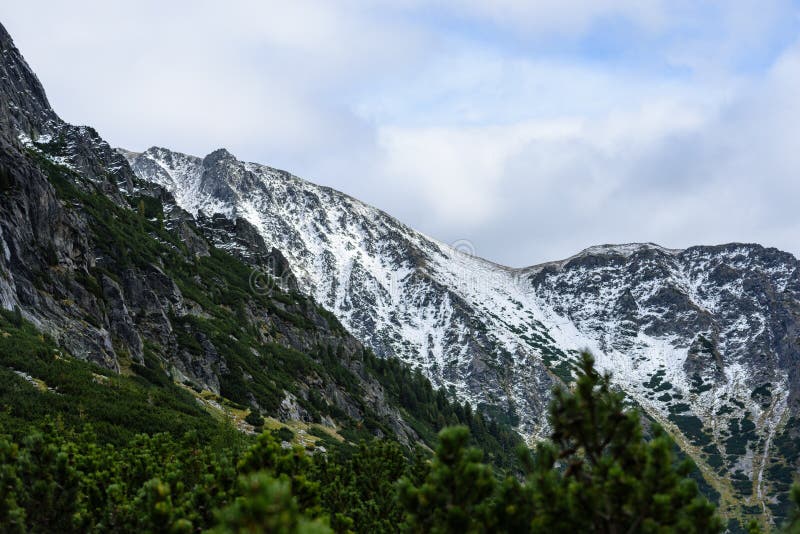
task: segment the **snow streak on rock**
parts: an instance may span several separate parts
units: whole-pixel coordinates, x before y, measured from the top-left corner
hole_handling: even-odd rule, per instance
[[[716,447],[721,457],[731,445],[731,424],[743,430],[746,452],[740,467],[753,477],[753,458],[764,456],[763,443],[787,417],[787,408],[799,398],[800,269],[796,257],[756,245],[730,245],[672,250],[650,244],[604,245],[590,248],[566,260],[520,269],[503,267],[427,237],[382,212],[344,194],[263,165],[241,162],[222,149],[202,159],[154,147],[142,154],[126,154],[138,176],[172,190],[180,206],[196,215],[218,213],[245,219],[258,229],[268,246],[277,248],[287,259],[302,289],[335,313],[352,332],[381,355],[395,355],[421,369],[431,379],[494,416],[517,422],[520,432],[533,439],[542,435],[549,392],[554,385],[572,380],[572,365],[581,349],[589,349],[625,392],[657,419],[673,425],[699,446]]]

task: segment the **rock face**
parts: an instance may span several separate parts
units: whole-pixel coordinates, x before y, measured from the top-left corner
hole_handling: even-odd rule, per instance
[[[640,245],[597,247],[568,260],[524,270],[524,278],[535,294],[558,314],[568,318],[580,332],[593,342],[606,367],[617,370],[619,381],[628,381],[630,390],[639,390],[639,397],[653,396],[639,384],[654,374],[661,365],[666,371],[665,379],[681,390],[706,389],[689,399],[699,407],[714,408],[722,403],[725,388],[733,398],[737,387],[748,394],[765,384],[771,384],[775,406],[793,406],[800,398],[800,262],[790,254],[756,245],[733,244],[713,247],[694,247],[684,250],[669,250],[653,245]],[[647,361],[636,362],[635,356]]]
[[[770,504],[769,496],[785,491],[792,473],[798,473],[800,454],[797,438],[800,398],[800,262],[790,254],[756,245],[734,244],[671,250],[650,244],[593,247],[569,259],[523,270],[521,279],[534,295],[557,315],[569,321],[570,328],[596,354],[601,365],[614,373],[617,383],[653,417],[669,428],[723,494],[739,494],[753,504]]]
[[[272,416],[321,418],[329,425],[359,425],[368,418],[377,435],[389,428],[401,442],[412,443],[419,439],[393,400],[386,397],[378,380],[364,366],[364,347],[324,310],[296,292],[296,281],[282,253],[266,244],[260,233],[244,219],[229,218],[217,210],[208,215],[188,213],[158,180],[143,182],[134,175],[124,155],[108,146],[92,128],[67,125],[50,109],[45,92],[4,29],[0,28],[0,304],[5,309],[19,308],[23,316],[54,338],[67,353],[112,369],[148,376],[163,371],[173,380],[199,391],[204,389]],[[224,199],[229,193],[224,165],[236,159],[220,150],[201,162],[210,169],[205,189]],[[276,366],[270,357],[295,364],[293,369],[279,369],[281,377],[267,376],[254,362]],[[336,354],[331,370],[318,365],[313,358],[325,350]],[[280,412],[276,395],[284,395],[299,409]],[[246,343],[232,333],[248,338]]]
[[[739,473],[751,483],[750,494],[763,494],[774,452],[780,468],[797,469],[796,451],[780,453],[769,447],[794,424],[800,398],[798,329],[800,325],[800,265],[793,255],[755,245],[731,245],[670,250],[651,244],[592,247],[566,260],[518,270],[502,267],[426,237],[385,214],[346,195],[265,166],[237,161],[221,150],[202,159],[154,147],[128,159],[139,178],[161,184],[175,195],[178,204],[192,214],[223,214],[227,218],[245,220],[258,230],[266,243],[283,253],[297,278],[299,287],[335,313],[345,326],[380,355],[395,355],[420,368],[437,384],[454,388],[458,395],[494,415],[517,424],[521,433],[533,439],[545,432],[544,414],[552,385],[571,380],[571,366],[579,350],[589,348],[631,398],[676,435],[711,474]]]
[[[35,74],[29,68],[4,27],[0,26],[0,47],[2,47],[2,63],[0,63],[0,92],[4,98],[0,119],[2,123],[19,131],[25,132],[36,137],[50,132],[45,129],[48,125],[58,123],[59,119],[51,109],[43,88]]]
[[[143,364],[144,347],[140,331],[165,336],[162,321],[147,325],[136,314],[139,310],[136,301],[149,294],[160,318],[174,311],[181,298],[176,286],[162,283],[138,269],[130,272],[110,272],[93,233],[92,217],[83,206],[60,198],[49,172],[61,176],[58,187],[72,186],[88,195],[101,195],[118,207],[129,209],[136,179],[124,157],[102,140],[92,128],[67,125],[50,108],[43,89],[4,29],[0,25],[0,121],[0,171],[3,193],[0,199],[0,233],[4,253],[0,265],[0,292],[4,308],[19,306],[24,315],[53,337],[72,354],[116,370],[122,365]],[[185,227],[185,240],[206,244],[197,232]],[[168,222],[177,225],[181,219],[174,217]],[[203,377],[193,377],[203,384]]]
[[[108,325],[86,326],[61,310],[66,306],[80,307],[93,317],[103,315],[97,299],[82,287],[76,287],[68,277],[60,276],[61,269],[86,271],[94,265],[95,259],[86,236],[86,227],[80,216],[65,209],[56,197],[53,187],[40,170],[28,164],[23,142],[30,143],[31,136],[48,140],[52,138],[52,132],[61,131],[65,126],[50,109],[43,89],[13,44],[5,29],[0,26],[0,45],[2,57],[0,64],[0,167],[0,232],[3,254],[0,260],[0,292],[4,308],[20,307],[27,317],[58,338],[63,331],[70,330],[76,333],[62,342],[74,353],[112,367],[116,365]]]

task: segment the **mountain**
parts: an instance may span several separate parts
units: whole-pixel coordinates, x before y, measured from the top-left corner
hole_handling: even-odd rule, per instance
[[[29,418],[56,416],[72,424],[92,423],[119,437],[133,430],[182,432],[197,425],[208,427],[215,418],[233,417],[240,428],[251,432],[261,416],[269,417],[271,426],[290,425],[307,436],[306,445],[322,440],[346,445],[377,436],[393,439],[409,447],[432,446],[442,421],[473,426],[475,439],[498,465],[513,463],[513,448],[521,439],[507,426],[489,434],[486,421],[396,360],[378,360],[329,312],[299,291],[286,259],[246,221],[216,213],[197,217],[180,207],[171,190],[136,177],[123,155],[109,146],[92,128],[67,124],[50,108],[43,88],[4,28],[0,28],[0,293],[3,347],[0,353],[0,397],[8,408],[0,416],[0,428],[17,428]],[[220,153],[215,155],[221,164],[227,155]]]
[[[381,356],[394,355],[423,369],[435,382],[446,387],[454,387],[458,395],[476,405],[502,407],[502,417],[514,418],[513,410],[525,414],[522,430],[534,435],[543,421],[548,394],[554,383],[546,367],[536,359],[515,359],[512,344],[517,336],[506,338],[505,317],[499,317],[506,302],[520,294],[510,270],[466,255],[422,235],[380,211],[336,191],[315,185],[266,166],[240,162],[223,148],[201,159],[155,147],[141,154],[127,154],[136,175],[171,191],[180,206],[195,215],[218,213],[252,223],[269,245],[283,252],[302,291],[314,296],[315,300],[335,313],[348,328]],[[548,333],[541,322],[546,317],[524,314],[518,321],[532,339],[544,338]]]
[[[799,369],[800,277],[797,258],[773,249],[741,244],[672,250],[649,244],[594,246],[566,260],[515,270],[475,257],[466,243],[445,245],[346,195],[262,165],[242,162],[222,148],[201,159],[156,147],[140,153],[112,149],[92,128],[65,124],[49,106],[45,92],[4,29],[0,26],[0,295],[3,342],[26,349],[0,352],[0,395],[9,409],[0,414],[3,425],[45,414],[51,405],[73,422],[85,420],[87,406],[93,422],[117,429],[149,423],[146,417],[133,421],[114,404],[122,400],[139,414],[158,411],[169,399],[178,399],[166,416],[201,418],[198,406],[217,416],[232,413],[245,430],[244,415],[261,414],[344,443],[383,435],[407,444],[432,444],[436,430],[445,424],[465,423],[497,463],[508,464],[517,439],[508,424],[531,442],[547,433],[546,410],[552,386],[571,383],[579,350],[590,348],[632,402],[667,428],[683,451],[695,460],[727,517],[770,512],[778,520],[785,509],[783,498],[800,465]]]
[[[755,510],[773,502],[767,497],[784,488],[800,465],[797,446],[800,391],[800,262],[790,254],[756,245],[735,244],[672,250],[652,244],[594,246],[568,259],[522,269],[511,269],[471,255],[467,246],[448,246],[411,229],[385,213],[337,191],[312,184],[281,170],[237,160],[223,148],[201,158],[154,147],[142,153],[125,153],[136,175],[171,192],[180,206],[197,217],[216,213],[252,224],[268,244],[283,253],[301,289],[334,314],[364,343],[381,356],[396,356],[420,369],[436,384],[449,389],[493,417],[511,423],[531,442],[546,433],[545,410],[552,386],[572,379],[572,365],[580,349],[589,348],[628,396],[652,418],[667,427],[685,451],[694,458],[727,507],[743,501]]]

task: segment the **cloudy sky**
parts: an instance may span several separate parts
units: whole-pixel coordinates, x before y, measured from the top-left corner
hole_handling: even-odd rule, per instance
[[[227,2],[95,1],[48,2],[28,0],[4,6],[1,19],[42,81],[57,112],[68,122],[93,125],[111,144],[141,151],[154,144],[201,156],[223,145],[241,159],[283,168],[312,181],[337,188],[385,210],[414,227],[445,242],[470,240],[480,256],[517,267],[564,257],[592,244],[649,241],[672,247],[740,241],[761,243],[800,253],[800,0],[709,1],[657,0],[444,0]]]

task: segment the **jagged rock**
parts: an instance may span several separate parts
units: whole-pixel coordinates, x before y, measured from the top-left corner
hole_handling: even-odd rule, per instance
[[[43,88],[35,74],[29,68],[4,27],[0,24],[0,53],[2,57],[0,64],[0,92],[3,96],[3,102],[0,106],[0,121],[5,125],[3,129],[26,132],[30,135],[34,135],[47,133],[46,126],[59,120],[51,109]]]
[[[217,248],[227,250],[251,266],[254,273],[267,275],[280,283],[267,289],[283,296],[267,306],[264,299],[238,300],[240,316],[264,342],[311,353],[327,345],[339,347],[350,364],[360,358],[364,348],[309,300],[285,293],[298,288],[285,256],[244,219],[224,210],[209,209],[210,218],[195,219],[199,213],[181,207],[186,192],[175,187],[169,176],[150,164],[147,171],[157,178],[146,181],[137,178],[127,161],[147,167],[151,161],[140,155],[114,150],[90,127],[67,125],[50,108],[42,86],[0,25],[0,260],[0,304],[9,310],[18,305],[24,317],[52,336],[70,354],[119,371],[121,364],[158,382],[157,367],[168,370],[174,380],[221,394],[221,378],[236,370],[249,382],[255,378],[244,368],[231,369],[223,354],[224,347],[198,326],[226,305],[196,292],[206,284],[219,282],[194,275],[196,301],[185,297],[172,275],[193,270]],[[141,213],[157,225],[146,246],[155,251],[149,264],[139,258],[113,257],[103,225],[93,203],[108,200],[123,210],[147,210]],[[240,165],[230,153],[221,149],[205,158],[187,161],[199,175],[201,189],[223,197],[234,192],[227,184]],[[338,384],[328,376],[308,380],[342,410],[360,419],[363,401],[350,385]],[[370,385],[370,398],[407,444],[419,439],[379,390]],[[307,420],[311,417],[287,393],[283,417]],[[246,171],[233,181],[241,187],[252,187],[259,178]],[[163,240],[164,231],[180,238],[181,246]],[[263,356],[253,346],[251,364]],[[149,151],[170,159],[168,151],[153,149]],[[253,406],[258,407],[258,398],[249,391]],[[253,296],[261,296],[257,284],[252,286]],[[300,390],[311,388],[298,377]],[[328,425],[341,424],[328,417]],[[375,380],[364,374],[361,381]],[[143,240],[142,232],[132,238]]]
[[[113,335],[119,338],[121,342],[128,350],[133,361],[140,364],[144,364],[143,353],[143,343],[130,316],[127,308],[122,290],[117,283],[106,275],[102,275],[102,284],[104,299],[107,304],[110,328]]]
[[[308,412],[300,406],[295,396],[289,392],[285,392],[285,397],[281,402],[278,414],[278,419],[281,421],[297,421],[312,422],[312,419]]]

